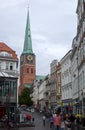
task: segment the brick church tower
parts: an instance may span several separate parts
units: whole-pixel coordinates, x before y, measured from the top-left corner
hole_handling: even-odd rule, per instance
[[[36,67],[35,54],[33,53],[32,44],[31,36],[30,25],[29,15],[29,11],[28,10],[27,16],[27,20],[25,33],[25,37],[23,51],[20,57],[20,80],[19,95],[20,95],[23,90],[24,87],[29,87],[30,89],[31,85],[35,79],[36,77]]]

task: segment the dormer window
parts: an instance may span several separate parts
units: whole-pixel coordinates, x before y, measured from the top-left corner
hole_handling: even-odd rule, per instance
[[[5,52],[0,52],[0,56],[7,57],[12,57],[12,54],[9,53],[4,51]]]
[[[10,70],[13,70],[13,63],[10,63]]]

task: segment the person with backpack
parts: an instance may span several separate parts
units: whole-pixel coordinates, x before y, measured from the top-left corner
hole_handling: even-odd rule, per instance
[[[50,122],[50,128],[54,127],[53,126],[54,120],[53,115],[51,115],[49,120]]]

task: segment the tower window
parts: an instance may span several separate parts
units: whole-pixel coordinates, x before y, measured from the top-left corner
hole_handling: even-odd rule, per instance
[[[31,68],[31,73],[33,73],[33,68]]]
[[[27,68],[27,73],[29,73],[29,68]]]

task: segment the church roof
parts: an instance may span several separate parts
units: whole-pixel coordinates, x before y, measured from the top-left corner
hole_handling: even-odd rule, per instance
[[[39,80],[45,79],[46,76],[42,75],[36,75],[36,80],[41,81]]]
[[[27,21],[26,26],[25,35],[24,46],[22,54],[33,54],[32,45],[31,35],[30,24],[29,15],[29,11],[28,9],[27,17]]]

